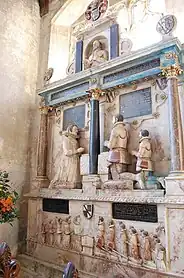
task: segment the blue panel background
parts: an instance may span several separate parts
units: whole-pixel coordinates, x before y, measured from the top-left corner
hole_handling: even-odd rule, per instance
[[[119,56],[119,25],[117,24],[112,24],[114,25],[110,26],[110,59],[111,59],[115,58]]]
[[[82,65],[83,49],[83,41],[81,40],[82,41],[77,41],[76,44],[76,50],[75,65],[75,73],[82,71]]]

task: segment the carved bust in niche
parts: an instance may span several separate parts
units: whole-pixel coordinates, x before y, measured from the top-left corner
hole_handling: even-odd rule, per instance
[[[50,184],[49,188],[59,187],[74,188],[80,188],[81,186],[80,165],[80,155],[84,152],[84,148],[80,147],[79,144],[79,130],[77,126],[75,125],[69,125],[66,131],[62,133],[62,152],[59,165],[56,174]]]
[[[92,49],[91,54],[89,54],[90,52],[86,55],[87,57],[84,61],[84,68],[86,69],[98,66],[100,64],[107,61],[108,59],[108,51],[106,51],[103,47],[102,42],[101,44],[100,40],[95,40],[92,44]]]

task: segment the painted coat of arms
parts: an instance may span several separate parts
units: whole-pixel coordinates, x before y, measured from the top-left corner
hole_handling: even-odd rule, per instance
[[[84,216],[88,219],[91,219],[93,217],[94,205],[92,204],[86,204],[84,205],[83,206],[83,212]]]
[[[96,1],[92,1],[89,6],[88,6],[86,11],[85,14],[85,18],[88,20],[96,21],[97,20],[100,18],[101,14],[105,13],[106,9],[107,11],[108,4],[108,0],[94,0]]]

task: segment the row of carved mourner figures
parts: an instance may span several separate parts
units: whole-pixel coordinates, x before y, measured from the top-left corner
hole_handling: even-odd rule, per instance
[[[97,239],[93,242],[96,247],[96,254],[101,256],[108,255],[115,256],[115,260],[125,262],[132,264],[141,265],[151,268],[156,268],[166,272],[166,252],[164,246],[163,246],[159,237],[164,230],[162,226],[160,226],[157,228],[155,233],[149,233],[144,230],[138,230],[131,226],[128,229],[123,222],[119,222],[119,228],[116,227],[116,223],[112,220],[108,224],[108,230],[106,229],[106,225],[103,217],[99,217],[98,226],[98,230],[96,238]],[[71,222],[71,217],[67,217],[66,219],[57,218],[57,217],[53,220],[49,220],[43,223],[41,231],[42,237],[41,243],[46,245],[53,246],[66,249],[70,249],[74,246],[73,241],[72,235],[76,232],[72,227]],[[82,237],[82,230],[78,236],[78,251],[82,251],[82,243],[81,239]],[[116,248],[117,244],[117,229],[120,234],[120,243],[118,240],[118,248]]]
[[[108,160],[109,164],[110,179],[114,180],[127,179],[131,179],[137,181],[142,189],[147,186],[149,180],[154,180],[153,171],[153,167],[151,159],[152,154],[151,145],[151,139],[147,130],[141,130],[140,135],[139,147],[138,151],[132,151],[131,154],[137,157],[136,170],[138,174],[127,175],[128,164],[131,164],[130,159],[129,160],[130,155],[128,152],[128,146],[129,134],[123,121],[124,120],[122,115],[117,115],[114,119],[114,125],[112,129],[109,141],[103,144],[109,148],[109,156]],[[84,152],[84,148],[79,146],[79,128],[75,125],[70,125],[65,132],[62,133],[63,137],[63,148],[61,156],[61,161],[59,164],[56,174],[50,184],[50,188],[60,186],[64,186],[72,188],[79,188],[81,184],[80,167],[80,155]]]

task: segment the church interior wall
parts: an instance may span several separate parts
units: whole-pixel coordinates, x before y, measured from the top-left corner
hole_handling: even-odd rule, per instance
[[[0,169],[10,172],[10,180],[13,189],[17,190],[20,195],[20,221],[15,221],[13,227],[8,224],[1,225],[0,232],[0,239],[8,242],[12,249],[13,254],[17,252],[18,232],[19,229],[19,242],[25,240],[26,235],[27,203],[22,197],[24,193],[29,191],[30,156],[31,136],[31,123],[33,119],[33,113],[35,109],[35,96],[38,61],[38,50],[40,29],[40,23],[39,6],[36,0],[13,0],[11,1],[0,1],[0,8],[1,19],[0,24],[0,40],[1,46],[0,69],[1,96],[0,101],[1,110],[0,111],[0,124],[1,128],[0,137],[0,143],[1,147],[0,152]]]

